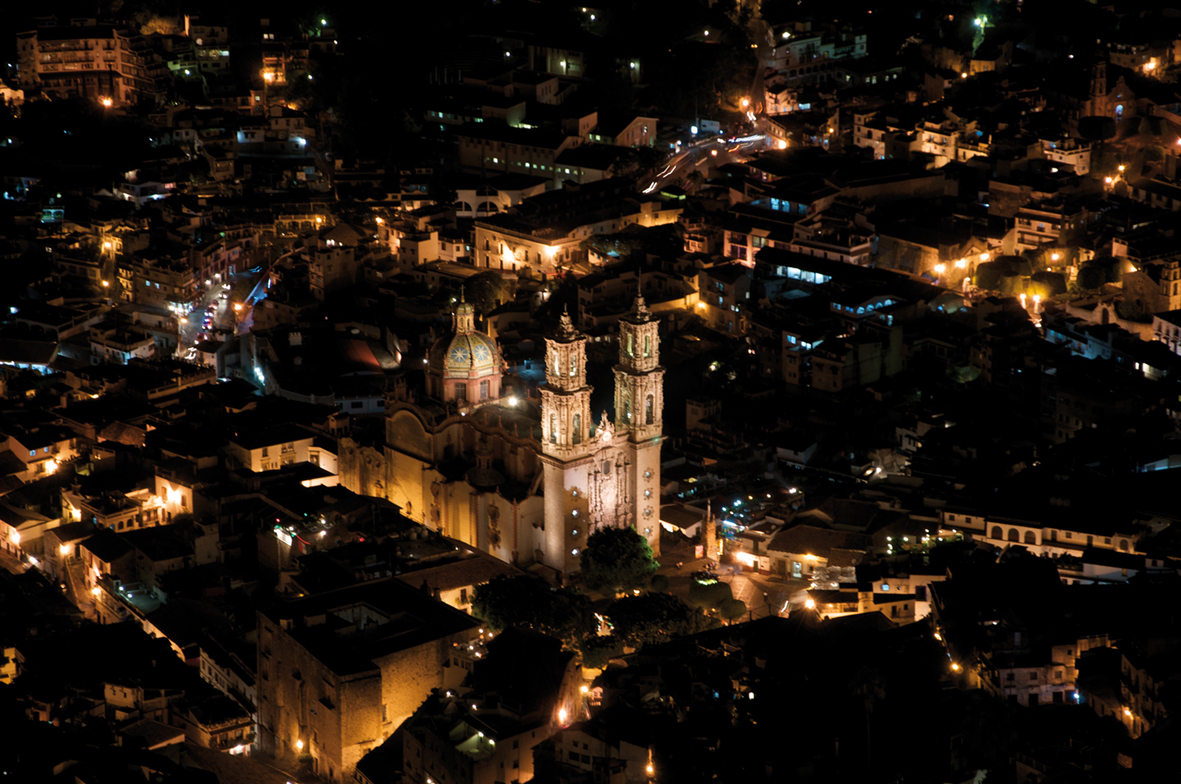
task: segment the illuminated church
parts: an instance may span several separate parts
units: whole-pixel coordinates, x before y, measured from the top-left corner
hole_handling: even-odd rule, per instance
[[[425,390],[419,395],[400,383],[386,400],[384,443],[367,445],[350,438],[341,438],[339,466],[341,484],[358,493],[381,497],[401,506],[408,517],[518,565],[543,564],[563,574],[578,570],[578,556],[588,534],[601,526],[634,526],[659,554],[659,500],[664,371],[659,362],[659,323],[640,296],[619,324],[619,358],[614,370],[614,420],[592,414],[586,372],[586,339],[564,313],[555,332],[545,338],[546,377],[539,405],[502,393],[503,359],[495,340],[475,329],[474,308],[461,301],[453,312],[451,332],[435,342],[428,355]]]

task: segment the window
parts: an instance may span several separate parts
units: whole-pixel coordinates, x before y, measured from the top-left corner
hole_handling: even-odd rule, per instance
[[[266,447],[263,448],[262,449],[261,455],[264,459],[265,458],[269,457],[269,449]]]
[[[460,599],[459,603],[462,605],[468,604],[467,588],[460,588]]]
[[[653,395],[649,395],[646,397],[645,408],[645,420],[646,424],[650,425],[654,424],[654,399]]]
[[[488,399],[489,395],[489,382],[486,380],[482,380],[479,385],[479,389],[480,399],[484,400]]]
[[[455,400],[459,403],[466,403],[466,393],[467,389],[465,384],[460,383],[455,385],[454,389],[455,391]]]
[[[573,417],[573,426],[572,441],[575,445],[581,442],[581,419],[580,414],[575,414]]]
[[[555,444],[557,443],[557,421],[556,414],[551,414],[550,417],[549,432],[549,437],[550,443]]]

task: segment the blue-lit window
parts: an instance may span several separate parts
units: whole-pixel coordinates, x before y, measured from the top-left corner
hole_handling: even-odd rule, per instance
[[[31,450],[30,451],[30,457],[35,457],[37,453],[35,449]]]

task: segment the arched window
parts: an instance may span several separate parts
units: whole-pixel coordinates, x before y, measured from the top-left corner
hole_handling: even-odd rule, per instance
[[[646,358],[651,356],[650,336],[645,334],[643,343],[644,345],[644,352],[643,354]]]
[[[654,424],[654,399],[653,395],[649,395],[646,397],[645,410],[645,420],[646,424],[650,425]]]
[[[580,414],[575,414],[573,417],[573,426],[572,441],[575,445],[581,442],[581,419]]]
[[[1000,526],[993,526],[991,533],[991,538],[999,540],[1003,539],[1003,532]]]
[[[626,422],[630,422],[632,418],[632,409],[631,402],[629,397],[624,397],[624,418]]]
[[[550,430],[549,437],[550,443],[555,444],[557,443],[557,419],[556,414],[551,413],[550,417],[549,430]]]
[[[1118,544],[1118,549],[1121,551],[1129,551],[1129,546],[1127,540],[1120,540]]]
[[[1015,528],[1011,528],[1008,532],[1008,541],[1015,542],[1019,542],[1020,540],[1019,532]]]
[[[626,349],[628,356],[634,356],[634,343],[633,345],[634,335],[630,332],[627,333]]]
[[[570,365],[569,374],[571,377],[575,377],[578,371],[577,360],[573,355],[570,360]]]
[[[1036,534],[1032,531],[1026,531],[1024,535],[1024,543],[1034,545],[1036,544]]]
[[[561,366],[560,357],[555,353],[555,360],[554,369],[555,375],[560,376],[561,372]]]

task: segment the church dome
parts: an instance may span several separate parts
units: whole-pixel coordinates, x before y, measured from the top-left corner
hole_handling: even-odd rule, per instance
[[[472,374],[482,375],[487,372],[499,371],[498,348],[493,340],[483,333],[472,332],[446,336],[437,341],[430,351],[429,366],[432,371],[437,371],[447,377],[466,377]]]
[[[453,332],[437,340],[428,353],[428,375],[431,380],[431,394],[449,401],[460,399],[471,402],[496,398],[499,394],[499,382],[502,362],[499,347],[491,337],[475,329],[474,306],[461,299],[453,314]],[[443,382],[456,381],[470,382],[480,380],[490,381],[487,386],[461,390]]]

